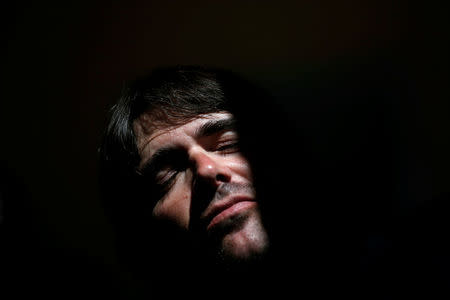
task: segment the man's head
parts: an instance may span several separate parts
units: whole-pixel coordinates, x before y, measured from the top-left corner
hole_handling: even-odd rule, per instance
[[[164,230],[164,240],[171,240],[169,227],[175,230],[173,238],[188,236],[192,240],[199,241],[225,258],[236,260],[251,260],[264,254],[268,247],[268,239],[261,215],[250,162],[240,147],[239,120],[232,111],[230,103],[249,95],[248,86],[229,73],[193,67],[182,67],[158,70],[130,85],[118,103],[114,106],[101,150],[102,169],[103,175],[102,181],[105,198],[115,217],[123,226],[125,222],[145,223],[149,221],[153,226],[148,230],[154,232],[158,228]],[[139,239],[153,239],[148,234]]]

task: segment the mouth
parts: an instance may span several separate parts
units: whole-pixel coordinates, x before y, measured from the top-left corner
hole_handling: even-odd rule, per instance
[[[218,203],[212,207],[205,217],[206,230],[209,231],[216,227],[220,224],[237,216],[251,208],[256,207],[257,203],[252,197],[242,196],[237,196],[225,201]]]

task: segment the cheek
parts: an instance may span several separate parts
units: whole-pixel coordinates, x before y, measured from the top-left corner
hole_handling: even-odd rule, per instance
[[[190,206],[190,190],[184,185],[180,182],[177,182],[169,193],[163,199],[159,200],[153,209],[152,216],[157,219],[163,220],[170,221],[178,225],[179,227],[187,229],[189,224]]]
[[[234,157],[229,160],[228,165],[231,170],[238,175],[248,181],[253,181],[253,177],[252,172],[250,166],[248,162],[243,156],[239,155],[239,156]]]

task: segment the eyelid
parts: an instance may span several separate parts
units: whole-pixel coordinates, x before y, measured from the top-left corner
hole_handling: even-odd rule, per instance
[[[185,153],[179,149],[167,149],[161,151],[153,156],[151,160],[145,164],[143,168],[140,171],[141,173],[154,178],[162,171],[170,169],[177,171],[184,169],[187,161],[187,157]]]
[[[230,140],[234,140],[236,141],[238,140],[238,136],[236,132],[234,131],[226,131],[222,133],[217,137],[217,143],[225,142]]]
[[[237,136],[233,137],[231,137],[226,139],[222,141],[219,140],[216,145],[215,147],[215,151],[217,152],[221,152],[221,154],[230,154],[236,152],[238,152],[239,148],[239,142],[237,138]]]
[[[171,168],[165,168],[163,169],[158,171],[155,175],[155,179],[157,183],[161,184],[165,184],[173,179],[178,173],[179,172],[175,169]]]

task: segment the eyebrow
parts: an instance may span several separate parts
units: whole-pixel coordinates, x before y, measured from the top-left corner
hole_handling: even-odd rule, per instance
[[[195,135],[196,137],[209,136],[210,136],[219,132],[227,130],[235,130],[236,128],[236,121],[233,117],[217,120],[211,120],[203,124],[196,130]]]

